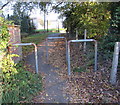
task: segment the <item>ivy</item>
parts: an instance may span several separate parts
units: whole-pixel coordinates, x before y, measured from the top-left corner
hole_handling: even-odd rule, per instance
[[[2,86],[0,84],[0,95],[3,97],[0,97],[1,98],[0,101],[2,100],[2,103],[17,103],[21,101],[26,101],[31,100],[32,96],[32,95],[37,94],[37,92],[41,90],[42,85],[41,84],[41,79],[40,75],[35,74],[28,71],[27,70],[24,66],[24,63],[20,63],[20,62],[16,64],[12,59],[12,57],[18,57],[18,55],[14,54],[9,54],[8,49],[7,51],[7,46],[9,46],[8,42],[10,37],[10,35],[8,29],[8,25],[12,25],[12,22],[10,22],[1,17],[0,18],[0,54],[1,52],[0,58],[3,58],[1,59],[0,60],[0,77],[2,78],[0,82],[1,82]]]

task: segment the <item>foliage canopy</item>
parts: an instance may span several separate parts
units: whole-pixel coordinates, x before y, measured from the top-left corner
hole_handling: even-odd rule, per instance
[[[86,37],[90,38],[94,37],[96,38],[100,37],[104,35],[108,32],[109,25],[109,21],[111,17],[110,15],[110,11],[108,11],[109,5],[109,3],[105,3],[89,2],[82,2],[80,3],[76,2],[78,3],[72,2],[74,3],[65,3],[64,5],[60,6],[59,5],[56,9],[55,7],[56,11],[61,12],[61,17],[65,17],[64,23],[64,27],[67,28],[68,32],[71,34],[73,34],[77,28],[78,32],[79,30],[79,34],[83,34],[83,30],[86,29],[87,29],[88,33],[88,36]]]

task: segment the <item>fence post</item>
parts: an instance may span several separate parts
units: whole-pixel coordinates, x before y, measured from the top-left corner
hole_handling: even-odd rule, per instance
[[[68,52],[67,47],[68,49],[67,44],[67,39],[65,38],[66,50],[66,63],[67,61],[68,57],[67,54],[67,50]]]
[[[76,28],[76,40],[78,40],[78,30]]]
[[[68,75],[70,76],[71,75],[71,71],[70,62],[70,42],[68,40],[68,47],[67,45],[68,49],[67,48],[68,52],[67,55],[68,53],[68,59],[67,57],[68,61]]]
[[[116,42],[115,44],[113,58],[112,67],[110,77],[110,82],[113,86],[114,85],[116,84],[116,79],[117,71],[118,61],[119,53],[120,47],[119,49],[120,45],[120,42]]]
[[[34,45],[35,49],[35,60],[36,64],[35,62],[36,66],[36,72],[38,75],[38,57],[37,48],[36,44],[32,43]]]
[[[46,37],[46,62],[48,62],[48,39]]]
[[[97,41],[95,41],[95,64],[94,71],[97,71]]]

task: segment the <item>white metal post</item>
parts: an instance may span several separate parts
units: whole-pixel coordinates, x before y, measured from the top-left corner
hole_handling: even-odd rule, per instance
[[[87,32],[86,28],[84,31],[84,40],[86,40]],[[86,42],[84,42],[84,46],[83,49],[84,47],[84,52],[86,52]]]
[[[78,30],[76,28],[76,40],[78,40]]]
[[[48,39],[46,37],[46,63],[48,60]]]
[[[70,40],[68,43],[68,49],[67,47],[68,53],[67,51],[68,59],[68,76],[72,75],[71,74],[71,72],[70,61],[71,63],[70,58]]]
[[[35,48],[35,60],[36,72],[38,75],[38,59],[37,48],[36,44],[32,43],[15,43],[17,44],[13,44],[13,46],[22,46],[33,45]]]
[[[117,84],[116,83],[116,76],[117,78],[116,74],[117,76],[117,71],[118,61],[120,48],[120,42],[116,42],[115,44],[113,58],[112,67],[110,77],[110,83],[113,85]]]
[[[97,41],[95,39],[94,43],[95,41],[95,60],[94,71],[97,71]]]
[[[36,72],[38,75],[38,57],[37,48],[36,44],[32,43],[33,46],[34,44],[35,50],[35,55],[36,67]]]
[[[67,48],[68,50],[67,43],[67,39],[65,37],[66,47],[66,64],[67,62],[68,57],[67,52],[68,51]]]

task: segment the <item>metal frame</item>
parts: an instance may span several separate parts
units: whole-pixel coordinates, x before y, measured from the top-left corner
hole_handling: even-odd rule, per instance
[[[87,30],[85,28],[84,33],[84,40],[86,40],[87,34]],[[83,49],[84,52],[86,52],[86,42],[84,42]]]
[[[48,40],[55,39],[65,39],[66,47],[66,61],[67,59],[67,39],[64,37],[47,37],[46,40],[46,59],[48,60],[49,57],[48,52]]]
[[[14,44],[11,45],[15,46],[22,46],[33,45],[35,48],[35,62],[36,68],[36,72],[38,75],[38,59],[37,48],[36,44],[32,43],[18,43]]]
[[[70,60],[70,43],[73,42],[95,42],[95,60],[94,71],[97,71],[97,41],[93,39],[89,39],[83,40],[85,39],[81,40],[72,40],[68,41],[68,49],[67,47],[68,51],[67,53],[68,55],[68,75],[70,76],[71,75],[71,71]]]
[[[78,40],[78,30],[76,28],[76,40]]]
[[[120,49],[120,42],[116,42],[115,44],[113,58],[112,67],[110,77],[110,83],[113,85],[117,84],[116,83],[116,79],[117,71],[118,61]]]

